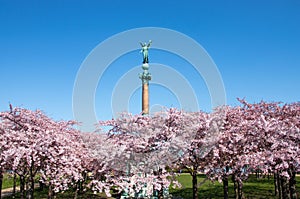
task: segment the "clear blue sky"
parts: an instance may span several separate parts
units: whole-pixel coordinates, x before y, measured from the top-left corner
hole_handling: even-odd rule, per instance
[[[41,109],[54,119],[72,119],[72,92],[77,73],[83,61],[97,45],[111,36],[130,29],[144,27],[161,27],[175,30],[187,35],[197,41],[209,54],[217,66],[222,76],[227,96],[227,103],[231,105],[237,105],[236,97],[245,98],[251,102],[257,102],[261,100],[271,101],[294,102],[300,100],[300,1],[296,0],[237,1],[204,1],[200,0],[190,1],[122,1],[106,0],[88,1],[66,0],[32,1],[0,0],[0,111],[7,110],[9,103],[31,109]],[[124,73],[142,62],[138,50],[123,56],[112,64],[99,84],[95,98],[96,102],[95,108],[99,119],[108,119],[112,116],[109,109],[113,86]],[[174,55],[154,50],[150,54],[150,61],[165,64],[179,71],[185,78],[189,80],[197,95],[200,108],[204,110],[210,110],[210,101],[208,92],[200,76],[196,76],[192,67],[182,67],[189,64]],[[150,86],[151,96],[150,103],[168,106],[179,106],[171,91],[155,85]],[[140,111],[140,90],[136,90],[129,101],[130,111],[136,113]]]

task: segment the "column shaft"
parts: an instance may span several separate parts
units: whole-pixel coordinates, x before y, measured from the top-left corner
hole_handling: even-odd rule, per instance
[[[145,114],[149,114],[149,84],[147,83],[143,83],[142,90],[142,114],[145,115]]]

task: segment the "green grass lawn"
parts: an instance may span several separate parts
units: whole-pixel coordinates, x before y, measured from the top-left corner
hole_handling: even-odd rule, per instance
[[[4,177],[3,183],[2,185],[2,189],[4,189],[8,188],[13,187],[13,175],[11,174],[5,173],[3,177]],[[17,176],[16,180],[16,184],[19,185],[19,179]]]
[[[255,175],[250,175],[249,179],[244,182],[243,191],[245,198],[252,199],[275,199],[274,190],[273,177],[268,178],[264,178],[256,179]],[[199,198],[214,198],[219,199],[223,198],[223,185],[218,182],[213,183],[208,180],[199,187],[198,194]],[[170,188],[170,193],[174,196],[179,196],[185,199],[189,199],[192,198],[192,179],[190,174],[186,173],[179,175],[178,180],[182,185],[182,189],[174,189]],[[234,194],[233,185],[232,181],[229,180],[229,198],[234,198]],[[198,175],[198,183],[205,180],[205,175]],[[297,186],[297,192],[300,196],[300,186]],[[300,183],[300,177],[298,176],[296,180]]]
[[[243,190],[245,198],[250,199],[275,199],[274,190],[273,177],[268,178],[264,178],[256,179],[255,175],[250,175],[249,179],[244,182]],[[200,198],[214,198],[219,199],[223,198],[223,185],[217,182],[213,183],[207,180],[199,187],[198,193]],[[184,199],[188,199],[192,198],[192,179],[190,175],[186,173],[184,173],[178,176],[178,181],[182,184],[182,188],[178,189],[174,189],[170,188],[170,194],[180,197]],[[91,192],[88,192],[83,195],[78,196],[79,199],[85,199],[90,198],[94,199],[105,198],[105,194],[101,193],[96,195]],[[56,199],[63,199],[74,198],[74,192],[70,190],[64,193],[58,193]],[[47,189],[41,190],[37,189],[35,192],[35,198],[42,199],[47,198]],[[234,198],[233,182],[229,181],[229,198]],[[6,176],[4,186],[8,187],[13,184],[9,176]],[[198,175],[198,183],[202,183],[205,179],[205,175]],[[300,196],[300,186],[297,186],[297,192]],[[296,179],[299,184],[300,180],[300,176]],[[6,199],[10,199],[12,197],[6,197]],[[16,198],[18,198],[18,194]]]

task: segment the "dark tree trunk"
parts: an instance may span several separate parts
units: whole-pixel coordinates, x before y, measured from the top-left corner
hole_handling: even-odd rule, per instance
[[[34,176],[30,176],[29,183],[28,191],[27,194],[27,198],[30,199],[34,199]]]
[[[276,172],[274,172],[274,191],[276,197],[278,194],[278,184]]]
[[[158,189],[158,199],[163,199],[164,197],[164,187],[162,182],[160,182],[161,188],[160,189],[159,191]],[[162,169],[159,169],[158,172],[158,176],[159,174],[158,179],[160,181],[162,180],[160,176],[162,175]]]
[[[25,198],[28,199],[32,199],[28,197],[30,197],[30,192],[29,194],[30,190],[29,187],[30,187],[29,183],[31,182],[27,180],[29,180],[30,179],[26,179],[25,186]]]
[[[256,178],[258,179],[262,178],[262,174],[260,169],[257,169],[256,172]]]
[[[235,175],[233,173],[232,178],[232,180],[234,184],[234,190],[235,198],[238,199],[238,187]]]
[[[223,178],[223,187],[224,195],[224,199],[228,199],[228,178],[229,177],[225,176]]]
[[[282,191],[281,176],[280,177],[279,172],[277,172],[276,176],[277,174],[277,178],[278,192],[278,198],[281,199],[282,199]]]
[[[256,179],[258,179],[258,170],[256,170]]]
[[[296,173],[295,169],[293,165],[290,165],[289,173],[290,177],[289,182],[290,198],[293,199],[297,199],[296,186]]]
[[[289,189],[288,182],[286,177],[282,177],[281,175],[281,179],[282,193],[282,197],[285,199],[289,199],[290,197],[289,193]]]
[[[16,190],[16,177],[17,177],[15,172],[14,171],[13,178],[13,189],[12,198],[15,198]]]
[[[39,181],[39,187],[40,191],[43,191],[45,185],[44,184],[41,178]]]
[[[88,177],[86,172],[83,172],[82,174],[83,178],[80,182],[80,186],[79,193],[82,194],[84,193],[84,185],[86,184],[87,180]]]
[[[0,198],[2,198],[2,188],[3,176],[3,172],[4,171],[0,170]]]
[[[197,171],[193,171],[192,174],[192,181],[193,195],[193,199],[198,199],[198,192],[197,177]]]
[[[242,182],[237,178],[235,174],[232,175],[232,180],[234,184],[234,188],[235,198],[238,199],[242,199]]]
[[[29,185],[27,189],[27,198],[30,199],[34,199],[34,179],[36,172],[34,170],[34,163],[35,163],[33,159],[33,157],[31,157],[31,165],[29,171],[29,181],[28,185]]]
[[[48,193],[48,199],[53,199],[54,197],[54,192],[51,184],[49,184]]]
[[[83,192],[83,180],[79,180],[79,191],[78,189],[79,192],[77,193],[82,194]]]
[[[77,182],[75,189],[74,199],[77,199],[78,196],[79,186]]]
[[[20,176],[20,198],[23,199],[25,198],[25,177],[24,176]]]
[[[238,184],[237,182],[238,186],[238,199],[242,199],[243,195],[242,188],[243,184],[242,186],[242,181],[238,180]]]
[[[163,199],[163,185],[160,190],[158,192],[158,199]]]
[[[226,166],[226,172],[224,176],[223,177],[222,182],[223,180],[223,185],[224,199],[228,199],[228,178],[227,174],[229,170],[229,168],[230,167]]]

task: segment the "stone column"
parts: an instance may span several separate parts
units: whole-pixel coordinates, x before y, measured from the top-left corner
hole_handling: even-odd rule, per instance
[[[143,84],[142,87],[142,113],[145,114],[149,114],[149,84]]]
[[[139,76],[142,81],[142,114],[144,115],[148,115],[149,113],[149,82],[151,79],[151,75],[148,71],[149,67],[148,63],[145,63],[142,65],[143,73],[139,74],[141,75]]]

